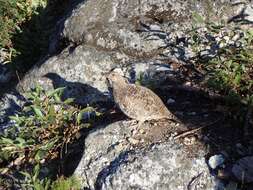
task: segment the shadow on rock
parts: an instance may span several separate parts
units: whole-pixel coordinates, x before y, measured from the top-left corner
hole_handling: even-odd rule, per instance
[[[130,151],[123,151],[112,161],[110,163],[107,167],[104,168],[98,173],[96,181],[94,185],[95,189],[102,189],[102,187],[108,177],[108,176],[113,175],[124,162],[127,162],[127,158]]]
[[[108,94],[100,92],[99,90],[87,84],[85,84],[78,82],[73,82],[67,81],[56,73],[47,73],[47,74],[43,76],[51,80],[53,85],[54,89],[62,87],[66,87],[65,88],[62,95],[62,99],[64,100],[68,98],[72,98],[74,99],[74,103],[81,106],[87,106],[87,104],[94,105],[92,104],[103,106],[104,108],[109,107],[113,104],[112,103]]]
[[[235,23],[246,24],[251,24],[252,26],[253,22],[252,21],[247,18],[247,17],[251,16],[247,13],[246,14],[246,9],[248,8],[249,10],[249,7],[244,7],[239,13],[239,14],[236,15],[232,17],[228,20],[228,23],[235,22]]]

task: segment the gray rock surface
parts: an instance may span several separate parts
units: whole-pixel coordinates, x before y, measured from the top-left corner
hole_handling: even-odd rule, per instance
[[[70,48],[65,49],[60,55],[49,58],[46,62],[39,66],[35,66],[31,72],[25,77],[23,81],[19,84],[18,89],[20,90],[32,88],[36,85],[40,85],[47,90],[64,86],[67,87],[64,93],[67,97],[75,98],[76,102],[79,104],[83,104],[92,103],[95,101],[106,101],[106,96],[102,93],[107,90],[106,80],[104,75],[113,67],[114,62],[109,54],[102,51],[98,51],[94,48],[80,45],[73,50]]]
[[[83,182],[83,186],[89,189],[119,189],[123,190],[132,189],[155,190],[169,190],[167,189],[175,190],[188,189],[214,190],[221,189],[222,185],[214,177],[210,175],[209,170],[204,157],[206,153],[204,146],[198,146],[190,148],[172,140],[168,140],[160,144],[152,145],[147,148],[131,148],[131,144],[123,142],[127,137],[132,136],[131,132],[131,128],[127,122],[120,121],[93,131],[89,134],[85,141],[84,153],[83,157],[76,170],[75,175],[81,178]]]
[[[229,31],[234,31],[233,22],[240,20],[251,22],[252,8],[250,1],[237,2],[228,0],[219,1],[173,0],[88,0],[80,3],[70,16],[60,24],[62,29],[59,36],[52,43],[59,43],[62,38],[70,43],[59,54],[49,58],[44,62],[36,65],[29,71],[17,87],[18,93],[22,93],[39,84],[46,89],[50,89],[65,86],[64,97],[76,98],[76,103],[83,105],[99,102],[106,102],[111,98],[107,95],[108,91],[104,74],[116,67],[120,67],[132,81],[145,80],[141,83],[151,84],[159,84],[169,76],[173,77],[178,68],[172,66],[173,61],[183,65],[199,53],[202,57],[212,57],[216,55],[218,48],[225,47],[231,43],[236,43],[241,33],[237,30],[233,36],[224,35]],[[131,137],[132,133],[130,127],[118,122],[100,128],[90,133],[85,141],[84,154],[75,174],[81,177],[84,186],[91,189],[165,189],[176,190],[187,189],[187,185],[191,189],[212,190],[223,189],[222,184],[211,176],[204,158],[208,151],[201,145],[189,148],[191,152],[182,144],[170,140],[144,148],[133,148],[126,139]],[[219,21],[223,19],[231,23],[231,29],[223,29],[217,34],[207,35],[205,27],[202,22],[195,23],[193,13],[199,14],[207,21]],[[13,105],[20,104],[18,95],[6,95],[2,98],[3,102],[0,108],[0,118],[5,122],[9,114],[8,109],[13,113],[17,110]],[[196,51],[193,47],[194,44],[189,33],[193,26],[204,26],[196,31],[201,43]],[[244,9],[249,16],[238,17]],[[50,44],[51,48],[56,46],[56,44]]]
[[[253,181],[253,157],[251,156],[246,156],[248,157],[244,157],[236,161],[236,162],[233,166],[232,171],[235,176],[236,177],[238,181],[243,181],[247,183],[252,183]]]
[[[11,121],[10,121],[8,116],[13,115],[15,115],[19,110],[20,112],[21,108],[25,102],[25,98],[20,94],[16,92],[11,92],[7,94],[0,99],[0,131],[3,129],[7,128],[7,127],[12,125]]]
[[[6,63],[8,64],[4,64],[4,61],[1,61],[1,54],[0,56],[0,88],[3,85],[5,85],[10,82],[10,81],[14,74],[13,73],[11,69],[9,68],[11,67],[10,64]]]
[[[34,67],[24,78],[17,88],[27,90],[40,83],[44,88],[49,89],[59,86],[70,86],[65,96],[73,96],[82,104],[93,102],[106,100],[103,94],[107,91],[104,74],[116,66],[121,67],[128,73],[134,71],[136,77],[144,72],[144,79],[152,78],[156,81],[160,81],[165,80],[161,73],[174,72],[167,60],[187,60],[191,58],[195,55],[189,47],[185,44],[180,44],[180,37],[184,38],[185,31],[191,28],[194,23],[193,12],[203,16],[203,19],[208,20],[212,19],[213,21],[221,19],[228,20],[239,13],[247,5],[241,4],[235,6],[229,1],[175,1],[171,1],[157,0],[153,1],[145,0],[141,1],[129,0],[122,1],[114,0],[91,0],[82,2],[62,24],[64,25],[61,34],[61,38],[69,40],[73,44],[63,50],[60,54],[50,58],[43,63]],[[92,87],[88,89],[82,86],[72,84],[77,82]],[[212,56],[216,50],[210,49],[205,51]],[[72,86],[79,86],[77,90]],[[52,73],[58,75],[53,77]],[[246,11],[251,11],[248,7]],[[159,69],[154,69],[154,67],[159,67]]]

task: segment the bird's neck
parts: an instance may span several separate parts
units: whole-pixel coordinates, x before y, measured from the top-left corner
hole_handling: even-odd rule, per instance
[[[125,92],[126,94],[127,87],[127,83],[116,83],[118,84],[114,84],[113,87],[113,95],[116,101],[121,98],[124,97]]]

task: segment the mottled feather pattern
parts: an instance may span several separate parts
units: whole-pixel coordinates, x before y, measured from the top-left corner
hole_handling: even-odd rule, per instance
[[[172,115],[166,107],[160,98],[152,91],[146,87],[140,86],[133,84],[129,84],[123,77],[118,74],[113,72],[108,77],[111,83],[113,91],[113,95],[115,102],[125,115],[129,116],[128,117],[142,122],[147,120],[160,119],[166,118],[171,119]]]

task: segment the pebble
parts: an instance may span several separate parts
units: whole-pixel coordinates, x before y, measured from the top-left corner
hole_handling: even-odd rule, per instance
[[[188,115],[193,116],[197,115],[196,114],[196,112],[189,112]]]
[[[148,26],[150,27],[150,31],[151,30],[161,31],[161,27],[158,25],[153,25],[155,24]]]
[[[218,155],[211,156],[208,161],[208,165],[213,169],[215,169],[219,166],[220,166],[224,163],[225,159],[223,155],[222,154],[218,154]]]
[[[146,133],[145,132],[143,129],[139,129],[139,133],[142,134]]]
[[[140,141],[136,139],[129,137],[127,140],[128,142],[134,145],[138,144]]]
[[[196,144],[197,138],[194,136],[186,136],[183,141],[183,142],[186,146],[190,146]]]
[[[176,102],[174,99],[170,98],[167,100],[167,103],[168,105],[173,104]]]

